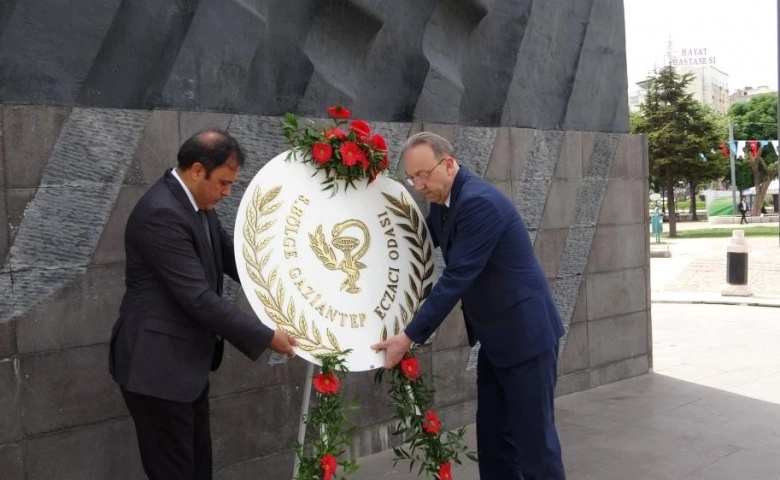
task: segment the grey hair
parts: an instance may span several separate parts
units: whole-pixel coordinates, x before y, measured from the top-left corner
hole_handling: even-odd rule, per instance
[[[406,141],[402,149],[401,158],[403,158],[407,150],[415,147],[421,144],[425,144],[431,147],[436,158],[441,159],[448,157],[454,157],[454,149],[451,143],[446,139],[434,133],[423,131],[410,136]]]

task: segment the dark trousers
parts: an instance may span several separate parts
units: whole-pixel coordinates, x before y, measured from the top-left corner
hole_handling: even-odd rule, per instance
[[[740,224],[745,223],[749,223],[746,220],[746,211],[741,211],[741,217]]]
[[[492,365],[482,349],[479,354],[477,378],[478,390],[477,435],[480,480],[564,480],[565,476],[559,440],[554,422],[554,391],[557,378],[557,346],[519,365],[507,368],[499,368]]]
[[[150,480],[210,480],[212,476],[212,455],[209,418],[208,384],[203,392],[195,401],[188,403],[181,403],[129,392],[122,390],[126,404],[134,421],[144,471]]]

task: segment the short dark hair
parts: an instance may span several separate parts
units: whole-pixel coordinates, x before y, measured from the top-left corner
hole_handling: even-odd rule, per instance
[[[213,170],[225,164],[230,158],[234,158],[239,167],[243,166],[245,157],[243,152],[237,140],[224,131],[216,129],[207,129],[193,135],[182,144],[177,155],[178,167],[183,170],[191,168],[194,163],[198,162],[202,164],[206,172],[207,179]]]

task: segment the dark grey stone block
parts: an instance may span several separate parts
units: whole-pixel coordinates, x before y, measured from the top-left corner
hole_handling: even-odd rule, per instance
[[[17,341],[20,354],[24,354],[51,350],[60,350],[89,345],[102,344],[108,342],[113,324],[118,317],[121,300],[125,290],[124,279],[124,264],[116,264],[90,267],[62,289],[47,297],[40,303],[16,319],[17,325]]]
[[[580,227],[572,226],[569,230],[559,268],[558,267],[557,278],[563,278],[581,275],[585,272],[587,261],[591,251],[595,231],[595,227],[584,226]]]
[[[476,432],[476,426],[472,424],[476,423],[477,403],[477,399],[470,399],[470,400],[441,408],[437,407],[436,412],[442,424],[442,427],[449,430],[454,430],[467,425],[467,431]],[[469,461],[464,458],[463,460]]]
[[[586,390],[591,388],[590,379],[590,372],[587,370],[583,370],[569,375],[561,376],[558,379],[555,392],[556,397]]]
[[[144,185],[139,186],[121,186],[116,201],[95,248],[90,264],[110,264],[124,261],[125,257],[124,243],[125,227],[129,216],[138,201],[149,188]]]
[[[6,105],[3,109],[3,133],[5,148],[5,157],[7,184],[9,188],[37,187],[40,182],[54,145],[70,113],[70,108],[49,106],[14,106]]]
[[[587,35],[582,36],[577,61],[578,71],[569,96],[566,117],[562,125],[565,130],[583,130],[617,132],[628,132],[628,96],[610,94],[610,90],[623,92],[627,90],[625,38],[625,28],[623,4],[619,2],[593,0],[589,2],[576,2],[588,10]],[[620,72],[620,74],[605,77],[604,72]],[[605,55],[604,46],[609,44],[609,54]],[[567,29],[572,25],[565,21]],[[585,125],[596,128],[584,128]]]
[[[393,433],[397,430],[397,423],[394,421],[389,421],[363,428],[358,428],[352,436],[350,445],[348,448],[348,454],[349,458],[358,458],[378,452],[385,451],[402,443],[402,437]],[[360,475],[360,470],[357,474]]]
[[[636,223],[631,225],[604,226],[600,225],[596,230],[586,270],[589,273],[643,267],[647,264],[647,233],[648,229],[646,223]]]
[[[294,462],[294,452],[291,450],[286,452],[282,452],[219,468],[214,473],[214,480],[256,480],[261,478],[276,479],[281,479],[288,478],[292,476]]]
[[[647,282],[646,268],[631,269],[609,272],[588,274],[587,293],[588,320],[591,321],[603,318],[644,311],[648,309],[646,286]]]
[[[6,188],[5,158],[4,135],[4,120],[3,122],[4,113],[3,115],[4,105],[0,104],[0,188]],[[3,7],[0,7],[0,27],[2,24],[2,11]]]
[[[181,111],[179,114],[179,144],[184,143],[190,137],[196,133],[205,129],[214,129],[227,130],[231,120],[232,115],[221,113],[195,112],[187,111]]]
[[[463,402],[476,397],[476,370],[466,370],[471,349],[467,346],[444,351],[435,352],[433,358],[435,381],[434,386],[435,390],[434,401],[437,408],[443,407]]]
[[[560,354],[558,368],[559,375],[568,375],[588,368],[589,364],[589,345],[590,343],[588,323],[584,322],[571,324],[568,330],[566,343]]]
[[[587,322],[589,344],[590,348],[589,357],[591,366],[599,366],[627,358],[636,357],[647,353],[647,323],[648,311],[613,318]]]
[[[0,71],[0,99],[5,102],[20,103],[46,103],[71,105],[76,102],[81,83],[86,77],[101,46],[119,4],[119,0],[104,2],[77,1],[60,3],[53,5],[44,0],[19,2],[8,18],[0,42],[0,65],[5,66]]]
[[[459,302],[448,315],[436,331],[436,335],[433,344],[433,350],[436,351],[446,350],[467,345],[468,340],[463,313]]]
[[[85,272],[86,268],[52,269],[40,268],[32,270],[16,271],[6,277],[0,276],[0,282],[11,286],[6,291],[11,292],[11,297],[8,302],[4,297],[0,295],[0,315],[0,322],[6,321],[13,317],[20,316],[27,312],[31,306],[36,304],[69,283]]]
[[[6,480],[24,480],[24,454],[22,444],[16,443],[18,444],[8,444],[0,445],[0,471],[3,472],[3,478]]]
[[[534,251],[539,262],[547,278],[554,278],[558,272],[564,248],[569,231],[568,228],[553,229],[541,230],[537,233],[534,244]]]
[[[16,319],[12,319],[8,321],[0,323],[0,360],[8,357],[17,355],[16,335]],[[4,287],[3,286],[0,282],[0,287]]]
[[[551,182],[549,193],[546,199],[543,212],[543,216],[539,227],[540,229],[563,228],[568,228],[573,221],[579,207],[578,203],[582,181],[577,179],[555,179]]]
[[[582,280],[581,276],[575,276],[571,277],[558,277],[555,282],[553,293],[554,300],[561,316],[563,324],[567,327],[571,321],[575,305],[577,303],[578,293],[581,292],[581,286]],[[565,336],[562,341],[563,346],[565,343]]]
[[[387,172],[394,172],[399,166],[401,158],[401,151],[406,140],[411,134],[410,129],[412,124],[406,123],[371,122],[374,133],[380,134],[385,138],[388,150],[389,160],[389,164]],[[406,175],[397,175],[401,179]]]
[[[389,372],[384,372],[385,381],[379,385],[375,381],[376,370],[371,371],[348,373],[344,375],[342,385],[345,398],[348,402],[354,402],[358,409],[347,412],[349,423],[359,429],[382,423],[393,415],[393,407],[387,393],[388,388]]]
[[[20,396],[19,392],[20,380],[18,373],[18,360],[15,358],[0,360],[0,391],[0,444],[12,442],[22,438],[22,431],[20,413]]]
[[[6,190],[6,198],[7,208],[6,212],[7,218],[9,244],[7,253],[4,259],[8,264],[8,253],[18,231],[28,205],[33,201],[37,188],[15,188]]]
[[[570,323],[572,324],[587,321],[587,297],[586,293],[587,277],[581,281],[579,292],[576,296],[576,302],[573,311],[572,311]]]
[[[166,170],[177,165],[177,154],[180,146],[179,129],[179,112],[174,111],[154,110],[149,117],[130,166],[127,171],[124,180],[124,184],[137,185],[151,185],[161,177]]]
[[[460,126],[455,131],[454,146],[458,160],[461,164],[466,166],[473,172],[479,176],[484,176],[486,169],[491,157],[498,129],[494,128],[466,127]]]
[[[112,380],[108,372],[108,345],[100,345],[40,354],[25,355],[20,358],[20,375],[22,379],[21,397],[22,405],[22,423],[26,435],[34,435],[119,417],[128,414],[118,387]]]
[[[611,179],[644,180],[650,175],[645,164],[645,157],[643,149],[643,137],[639,135],[624,134],[619,136],[618,144],[612,169]]]
[[[285,363],[269,365],[270,349],[266,351],[257,361],[253,362],[228,343],[225,349],[222,363],[218,371],[211,375],[210,396],[219,397],[249,391],[263,389],[275,386],[286,385],[303,389],[308,362],[298,357],[291,359]]]
[[[61,433],[36,437],[28,440],[26,451],[27,479],[31,480],[88,479],[137,480],[145,478],[140,460],[133,422],[129,419],[106,422],[65,431]]]
[[[14,310],[13,299],[13,288],[12,273],[5,271],[0,272],[0,325],[3,325],[12,320]]]
[[[562,148],[561,153],[555,168],[554,179],[582,180],[584,172],[582,162],[583,148],[583,144],[582,139],[583,133],[578,131],[566,131]]]
[[[10,223],[7,211],[7,204],[6,200],[7,196],[6,190],[4,187],[0,192],[0,270],[3,267],[8,255],[10,242]]]
[[[645,374],[649,371],[647,355],[642,355],[637,357],[625,359],[602,367],[596,368],[590,370],[590,384],[591,388]]]
[[[211,430],[213,442],[214,467],[219,468],[256,458],[270,453],[291,451],[294,441],[297,436],[302,398],[302,388],[295,385],[279,385],[271,388],[211,399],[212,421]]]
[[[604,203],[599,220],[599,225],[622,225],[639,223],[646,224],[648,194],[646,194],[647,188],[647,180],[629,180],[615,179],[609,181],[605,192]],[[649,228],[645,229],[649,232]]]
[[[485,171],[484,178],[493,183],[511,181],[512,164],[513,160],[511,129],[506,127],[500,127],[497,131],[493,148],[488,165]]]

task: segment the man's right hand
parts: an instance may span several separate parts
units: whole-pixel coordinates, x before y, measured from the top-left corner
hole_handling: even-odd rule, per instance
[[[278,353],[290,356],[291,357],[296,355],[293,346],[297,345],[297,340],[280,329],[274,330],[274,335],[269,346],[274,351]]]

